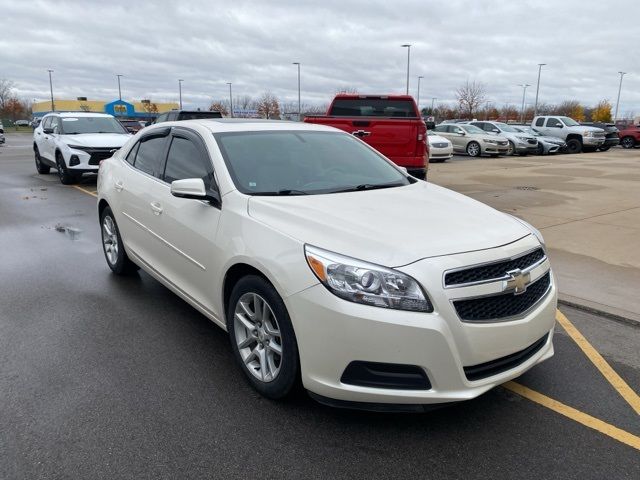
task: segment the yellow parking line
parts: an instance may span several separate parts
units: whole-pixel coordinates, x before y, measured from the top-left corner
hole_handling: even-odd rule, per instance
[[[72,187],[85,193],[91,195],[95,197],[97,197],[97,194],[80,186],[76,185],[72,185]]]
[[[567,318],[567,317],[558,310],[555,317],[564,329],[601,373],[635,411],[640,416],[640,396],[634,391],[629,386],[612,368],[608,363],[595,349]]]
[[[633,448],[640,450],[640,437],[639,437],[587,414],[531,389],[515,382],[511,381],[503,384],[503,387],[521,396],[552,410],[573,420],[585,426],[589,427]]]

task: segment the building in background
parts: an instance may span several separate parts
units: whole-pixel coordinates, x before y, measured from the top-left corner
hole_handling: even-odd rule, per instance
[[[126,119],[149,121],[154,119],[160,114],[171,110],[178,109],[179,105],[173,102],[167,103],[158,103],[147,100],[143,100],[131,103],[120,100],[108,102],[96,100],[89,100],[85,97],[79,97],[75,100],[54,99],[55,111],[78,112],[86,112],[107,113],[119,118]],[[32,105],[33,118],[40,118],[46,114],[51,112],[51,100],[35,102]]]

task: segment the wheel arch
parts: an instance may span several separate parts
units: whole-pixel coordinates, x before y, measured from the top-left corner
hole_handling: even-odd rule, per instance
[[[583,139],[582,135],[576,133],[572,133],[568,135],[567,136],[565,141],[573,140],[574,139],[580,141],[580,143],[583,143]]]
[[[223,317],[226,323],[226,318],[230,297],[234,287],[241,278],[250,275],[255,275],[261,277],[270,284],[278,291],[278,289],[265,273],[256,267],[247,263],[240,262],[234,264],[228,268],[224,275],[222,293]]]

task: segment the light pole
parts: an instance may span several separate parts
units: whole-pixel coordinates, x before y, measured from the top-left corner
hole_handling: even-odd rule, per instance
[[[232,92],[232,83],[230,82],[226,82],[229,86],[229,90],[230,108],[230,116],[233,117],[233,111]]]
[[[420,87],[421,79],[425,77],[422,76],[418,76],[418,81],[417,94],[417,98],[416,102],[418,107],[418,111],[421,112],[420,109]]]
[[[49,74],[50,89],[51,101],[51,110],[54,111],[55,111],[55,107],[53,95],[52,82],[52,75],[53,70],[50,69],[48,70]]]
[[[617,98],[615,111],[614,118],[614,123],[617,118],[618,116],[619,101],[620,99],[621,89],[623,77],[627,72],[625,72],[619,71],[620,77],[619,88]]]
[[[121,91],[121,85],[120,78],[124,75],[120,74],[116,74],[118,83],[119,98],[120,102],[122,100]]]
[[[526,90],[528,86],[532,86],[529,84],[519,84],[518,86],[524,87],[523,88],[522,106],[521,109],[521,118],[520,123],[524,123],[524,114],[525,100]]]
[[[538,64],[539,68],[537,83],[536,94],[535,102],[534,107],[534,117],[538,115],[537,114],[539,91],[541,72],[541,68],[547,64],[542,63]]]
[[[407,65],[406,86],[406,93],[408,96],[409,92],[409,85],[410,65],[410,52],[411,44],[404,44],[400,46],[407,49]]]
[[[179,107],[181,111],[182,109],[182,92],[181,85],[184,80],[182,79],[178,79],[179,87]]]
[[[298,62],[293,62],[292,65],[297,65],[298,85],[298,121],[302,120],[301,119],[301,96],[300,75],[300,65],[302,65]]]

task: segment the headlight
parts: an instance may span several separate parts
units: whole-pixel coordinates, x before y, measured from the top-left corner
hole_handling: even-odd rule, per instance
[[[66,145],[71,149],[74,149],[83,151],[90,147],[82,146],[75,145],[69,144]]]
[[[585,131],[583,134],[583,136],[589,137],[593,137],[594,136],[594,132],[592,131]]]
[[[414,279],[403,273],[391,269],[344,256],[314,247],[305,245],[305,253],[306,259],[311,269],[323,285],[332,293],[339,297],[352,302],[385,308],[414,311],[429,312],[434,310],[432,305],[420,286]]]
[[[521,142],[527,142],[527,137],[523,136],[516,136],[517,139]]]
[[[493,144],[498,144],[498,141],[494,140],[484,139],[482,140],[486,143]]]

